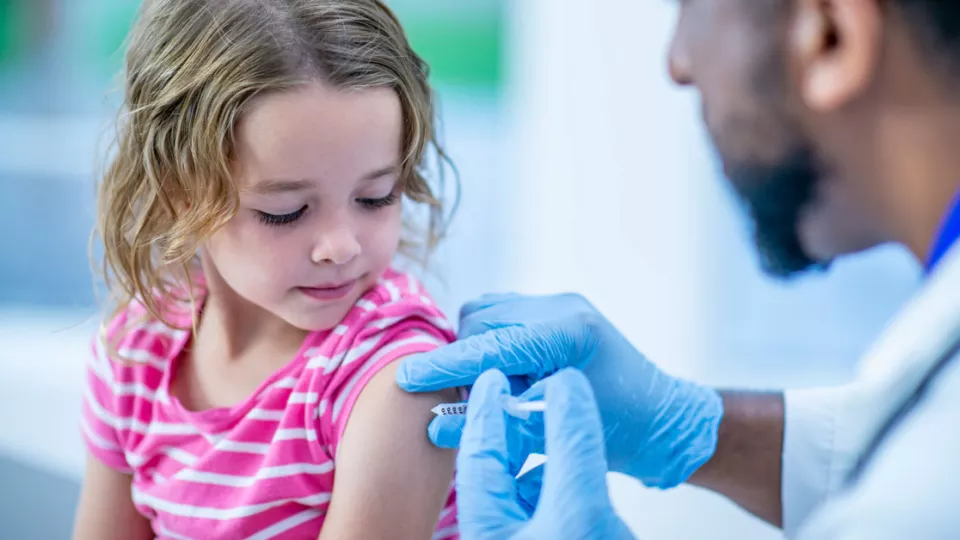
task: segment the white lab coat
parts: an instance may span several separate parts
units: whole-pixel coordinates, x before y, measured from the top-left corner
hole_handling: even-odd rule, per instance
[[[870,447],[881,427],[920,385],[922,379],[960,338],[960,243],[947,254],[923,288],[877,342],[861,363],[861,373],[855,382],[845,387],[787,392],[783,466],[783,515],[786,537],[810,540],[960,539],[960,354],[946,365],[930,385],[927,393],[879,446],[859,480],[846,486],[845,479],[863,452]]]

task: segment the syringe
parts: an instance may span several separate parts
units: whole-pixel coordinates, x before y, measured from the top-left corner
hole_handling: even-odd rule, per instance
[[[527,419],[532,412],[544,412],[546,409],[546,402],[541,400],[539,401],[523,401],[516,397],[507,395],[501,401],[502,406],[507,413],[519,419]],[[459,403],[450,403],[437,405],[430,411],[439,416],[452,416],[465,415],[467,408],[467,402],[461,402]]]

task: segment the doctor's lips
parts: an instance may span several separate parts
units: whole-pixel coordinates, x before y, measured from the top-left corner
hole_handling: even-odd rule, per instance
[[[345,282],[324,284],[316,286],[306,287],[297,287],[302,293],[312,298],[319,300],[336,300],[345,297],[353,290],[356,285],[358,280],[355,279]]]

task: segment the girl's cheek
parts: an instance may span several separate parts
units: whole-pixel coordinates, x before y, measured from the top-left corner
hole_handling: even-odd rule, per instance
[[[370,223],[365,226],[364,236],[368,245],[376,258],[389,260],[395,253],[398,247],[402,226],[402,221],[399,211],[395,215],[385,216],[385,219]]]

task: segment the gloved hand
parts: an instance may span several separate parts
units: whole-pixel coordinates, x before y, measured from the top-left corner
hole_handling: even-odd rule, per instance
[[[451,345],[405,359],[397,373],[397,383],[407,391],[419,392],[471,385],[482,372],[495,367],[511,377],[514,393],[525,392],[525,399],[535,398],[544,391],[536,382],[568,366],[582,369],[594,387],[604,428],[609,469],[633,476],[650,487],[670,488],[682,483],[714,454],[723,407],[716,391],[665,374],[633,347],[593,306],[579,295],[532,297],[513,295],[489,295],[462,307],[459,340]],[[463,417],[447,416],[434,418],[428,433],[437,446],[456,447],[463,427]],[[512,427],[511,463],[522,463],[529,451],[539,452],[544,440],[522,426]]]
[[[519,489],[510,466],[507,416],[501,405],[501,399],[510,393],[508,380],[500,371],[492,370],[480,376],[470,395],[461,447],[457,460],[458,525],[463,540],[499,539],[526,540],[555,539],[586,540],[591,539],[618,540],[635,538],[615,512],[608,495],[601,423],[590,384],[579,371],[570,369],[559,372],[545,381],[546,412],[545,417],[547,468],[543,476],[543,486],[535,512],[530,517],[518,497]]]

